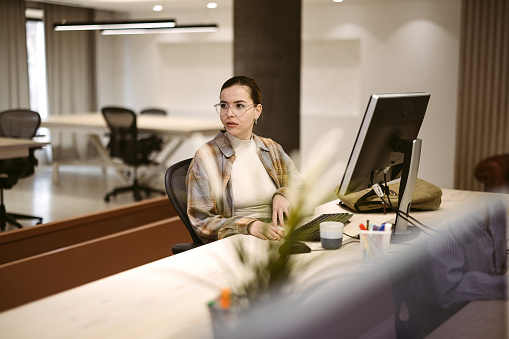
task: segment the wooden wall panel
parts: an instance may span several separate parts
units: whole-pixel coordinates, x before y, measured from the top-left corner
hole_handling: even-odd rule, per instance
[[[12,231],[0,234],[0,264],[2,264],[69,246],[126,230],[175,216],[176,214],[168,198],[164,196],[150,199],[96,213],[22,229]]]
[[[0,265],[0,312],[47,296],[142,265],[172,255],[171,249],[174,244],[182,242],[193,242],[181,220],[177,216],[91,240],[71,245],[67,247]]]

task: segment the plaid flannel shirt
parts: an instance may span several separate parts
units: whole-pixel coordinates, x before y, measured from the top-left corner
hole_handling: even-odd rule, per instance
[[[236,234],[248,234],[248,225],[258,219],[241,216],[234,216],[234,206],[232,189],[230,179],[233,163],[236,158],[234,150],[227,136],[221,131],[211,140],[198,149],[188,170],[186,181],[188,200],[187,212],[192,225],[197,235],[205,243]],[[282,147],[271,139],[259,137],[253,134],[257,147],[257,153],[265,169],[276,185],[277,190],[275,194],[281,194],[288,199],[291,191],[288,183],[300,183],[300,174],[290,157],[283,151]]]

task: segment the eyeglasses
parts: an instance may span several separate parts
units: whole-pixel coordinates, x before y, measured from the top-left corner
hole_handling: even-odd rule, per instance
[[[232,112],[236,115],[242,114],[246,112],[250,106],[255,107],[253,106],[257,106],[257,104],[250,104],[248,105],[241,103],[228,104],[224,103],[219,103],[214,105],[215,108],[218,114],[222,115],[226,115],[228,113],[228,109],[231,108]]]

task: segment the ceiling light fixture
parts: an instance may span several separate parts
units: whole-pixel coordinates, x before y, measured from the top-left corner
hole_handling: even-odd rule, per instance
[[[44,10],[27,8],[25,11],[25,17],[29,19],[33,19],[42,20],[44,17],[44,12],[42,11]]]
[[[153,7],[153,11],[159,12],[162,11],[163,7],[162,5],[154,5]]]
[[[107,30],[130,29],[158,29],[171,28],[176,26],[176,23],[174,19],[165,19],[167,20],[147,21],[133,21],[111,22],[77,22],[73,23],[69,22],[55,23],[54,28],[55,31],[72,31],[95,30],[102,30],[109,29]]]
[[[176,26],[172,28],[164,28],[142,29],[105,29],[101,31],[101,35],[124,35],[147,34],[152,34],[175,33],[198,33],[215,32],[219,29],[217,24],[211,24],[209,25],[188,25]]]
[[[211,2],[207,4],[207,8],[212,9],[217,8],[218,4],[217,6],[217,3]]]

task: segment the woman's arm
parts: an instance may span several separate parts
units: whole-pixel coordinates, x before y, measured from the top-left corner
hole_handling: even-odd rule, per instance
[[[290,203],[292,195],[298,194],[303,188],[303,181],[301,176],[293,161],[284,151],[281,146],[277,144],[277,152],[280,153],[272,157],[273,165],[276,170],[280,186],[274,195],[272,203],[273,207],[272,220],[275,227],[278,225],[285,226],[285,222],[284,220],[285,216],[288,218],[291,212],[291,203]]]

